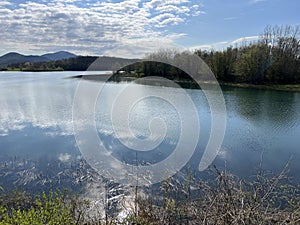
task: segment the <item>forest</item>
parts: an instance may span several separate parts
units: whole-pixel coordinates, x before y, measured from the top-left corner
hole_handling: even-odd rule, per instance
[[[197,50],[192,54],[197,54],[209,67],[219,81],[235,83],[264,84],[295,84],[300,83],[300,26],[273,26],[275,27],[267,26],[262,34],[256,42],[250,43],[245,43],[235,47],[231,46],[224,50],[217,51],[213,50],[209,51],[205,50]],[[184,53],[178,53],[161,51],[148,56],[149,61],[137,63],[121,69],[127,72],[134,71],[138,77],[145,76],[162,76],[177,80],[183,80],[188,79],[188,75],[182,71],[169,65],[151,61],[151,58],[159,57],[167,57],[171,55],[175,58],[184,58]]]
[[[239,47],[228,47],[225,51],[219,52],[207,52],[199,50],[197,53],[210,67],[219,80],[232,82],[261,83],[300,83],[300,42],[299,37],[300,27],[284,26],[277,26],[273,27],[269,26],[265,28],[265,29],[263,34],[257,43],[252,44]]]

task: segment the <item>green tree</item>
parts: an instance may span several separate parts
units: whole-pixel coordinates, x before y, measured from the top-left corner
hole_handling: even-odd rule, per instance
[[[236,66],[236,80],[240,82],[256,83],[263,82],[265,73],[269,66],[269,55],[268,51],[269,51],[267,46],[262,44],[255,44],[245,48],[241,56],[237,61]]]

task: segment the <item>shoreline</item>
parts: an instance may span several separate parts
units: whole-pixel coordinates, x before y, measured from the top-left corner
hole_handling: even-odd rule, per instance
[[[266,90],[285,91],[296,92],[300,92],[300,84],[255,84],[241,83],[237,83],[218,81],[219,85],[222,86],[236,87],[245,88],[249,88],[261,90]],[[196,82],[185,80],[172,80],[176,83],[183,86],[183,88],[194,89],[199,89],[198,85]],[[72,72],[74,71],[54,70],[2,70],[2,72]],[[134,81],[139,79],[139,78],[132,76],[116,76],[110,80],[115,82],[124,81]],[[208,84],[215,84],[215,82],[209,81],[203,81],[203,83]],[[155,82],[157,80],[153,79],[149,79],[150,83],[151,81]],[[95,79],[98,75],[94,75]],[[146,78],[144,77],[139,77],[142,78]],[[112,77],[114,76],[112,73]],[[79,75],[78,77],[75,78],[79,78]],[[92,75],[91,77],[88,78],[92,78]],[[97,79],[94,80],[97,81]]]
[[[281,91],[300,92],[300,84],[258,84],[238,83],[233,83],[229,82],[217,81],[220,86],[238,87],[243,88],[249,88],[261,90],[268,90]],[[197,83],[192,81],[184,80],[172,80],[176,83],[183,86],[183,87],[193,89],[199,89]],[[127,77],[117,77],[122,79],[119,80],[125,79],[123,80],[125,81],[131,80],[136,80],[139,78],[125,76]],[[212,85],[217,83],[213,81],[203,81],[203,84]],[[149,79],[150,83],[151,81],[155,82],[157,80],[153,79]]]
[[[300,84],[256,84],[238,83],[233,83],[223,82],[219,82],[221,86],[242,87],[240,88],[249,88],[261,90],[268,90],[285,91],[300,92]]]

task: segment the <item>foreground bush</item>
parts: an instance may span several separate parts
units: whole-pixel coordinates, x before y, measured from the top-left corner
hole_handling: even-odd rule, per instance
[[[51,192],[47,197],[45,193],[38,197],[32,202],[30,207],[27,202],[20,202],[13,207],[9,208],[9,205],[3,206],[8,203],[14,203],[9,201],[4,203],[4,201],[0,207],[1,218],[0,223],[2,225],[37,225],[41,224],[58,225],[67,225],[74,224],[73,219],[71,204],[67,204],[64,196],[58,192],[54,193]],[[23,198],[24,201],[28,200],[29,196]],[[14,197],[19,197],[19,194],[15,194]],[[21,199],[15,199],[18,201]]]
[[[233,175],[222,172],[215,168],[216,179],[205,182],[189,178],[177,185],[178,181],[171,181],[165,182],[162,186],[165,194],[159,206],[148,203],[158,200],[152,197],[146,201],[140,198],[137,220],[140,224],[219,224],[221,225],[234,224],[238,225],[243,224],[300,224],[300,185],[291,184],[286,174],[287,166],[281,173],[275,176],[262,175],[262,174],[257,175],[249,181],[242,180]],[[173,192],[175,185],[177,190]],[[181,200],[177,200],[179,195]],[[179,191],[183,194],[178,195]]]
[[[214,177],[206,181],[197,180],[191,175],[185,175],[180,178],[171,178],[163,182],[155,193],[147,194],[147,189],[139,190],[135,187],[130,197],[134,200],[131,206],[120,201],[118,203],[120,207],[114,207],[114,212],[101,212],[91,215],[89,209],[92,205],[87,201],[59,192],[40,195],[34,198],[18,193],[11,195],[2,195],[0,206],[0,224],[23,224],[47,224],[51,225],[60,224],[146,224],[218,224],[222,225],[229,224],[300,224],[300,187],[296,184],[292,185],[286,175],[287,171],[287,166],[279,175],[272,176],[261,173],[246,181],[228,173],[220,171],[216,168],[213,169]],[[118,214],[117,209],[125,210],[127,214],[121,218]],[[106,211],[106,206],[101,209]]]

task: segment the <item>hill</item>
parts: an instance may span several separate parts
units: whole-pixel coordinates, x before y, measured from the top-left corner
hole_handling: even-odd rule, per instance
[[[76,57],[76,55],[72,53],[65,51],[58,51],[60,52],[52,53],[48,53],[41,56],[47,58],[52,61],[59,60],[67,59]]]
[[[8,53],[0,57],[0,66],[1,68],[5,68],[10,65],[13,64],[19,63],[34,62],[44,62],[49,61],[49,59],[45,57],[39,56],[35,56],[31,55],[27,56],[17,53],[13,52],[9,53]]]
[[[68,52],[63,51],[59,51],[61,52],[51,53],[45,54],[40,56],[38,55],[23,55],[19,53],[13,52],[8,53],[0,57],[0,68],[6,68],[10,66],[10,65],[28,63],[47,62],[55,60],[67,59],[70,58],[75,57],[77,56],[73,54]]]
[[[48,61],[32,62],[25,62],[10,64],[10,69],[16,70],[29,71],[55,71],[59,70],[70,71],[84,71],[88,69],[91,70],[98,71],[102,70],[103,71],[114,71],[121,68],[123,65],[127,65],[133,63],[137,61],[137,59],[130,59],[113,57],[101,56],[102,57],[94,56],[78,56],[70,58],[59,60],[52,61],[46,60]]]

